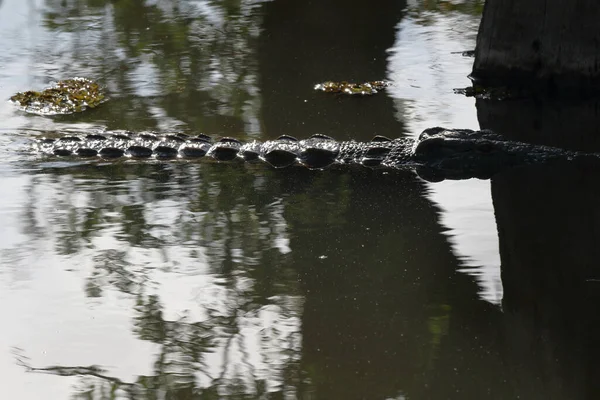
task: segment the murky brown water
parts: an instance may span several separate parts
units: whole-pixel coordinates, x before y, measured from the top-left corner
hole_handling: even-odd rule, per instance
[[[565,399],[594,398],[597,389],[598,277],[595,273],[600,196],[594,178],[598,169],[536,167],[507,172],[491,181],[424,183],[408,171],[270,169],[261,165],[120,162],[87,163],[38,159],[22,152],[31,137],[73,130],[115,129],[171,131],[263,139],[289,134],[303,138],[319,132],[341,139],[367,140],[375,134],[415,136],[424,128],[438,125],[476,129],[489,107],[452,93],[452,88],[466,86],[472,60],[458,53],[473,48],[482,2],[379,1],[371,2],[276,0],[203,1],[0,0],[0,98],[71,76],[92,77],[108,87],[110,102],[80,115],[53,117],[24,115],[8,102],[0,103],[0,311],[0,379],[4,399],[213,399],[217,398],[306,399]],[[312,92],[313,84],[326,80],[391,79],[396,86],[371,98],[335,97]]]

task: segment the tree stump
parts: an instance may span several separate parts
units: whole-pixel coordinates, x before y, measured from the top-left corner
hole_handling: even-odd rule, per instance
[[[558,0],[487,0],[484,7],[483,15],[478,34],[472,76],[475,83],[485,86],[502,86],[535,87],[554,92],[558,91],[597,92],[600,88],[600,4],[595,0],[562,1]]]

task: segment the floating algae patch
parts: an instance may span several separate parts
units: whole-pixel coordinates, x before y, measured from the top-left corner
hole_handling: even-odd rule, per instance
[[[70,114],[83,111],[89,108],[94,108],[107,100],[102,87],[97,83],[89,79],[76,77],[71,79],[62,80],[57,82],[40,92],[36,91],[32,91],[20,92],[12,96],[10,100],[19,105],[22,110],[26,112],[42,115]]]
[[[328,93],[339,93],[349,95],[372,95],[377,93],[381,90],[391,86],[391,83],[386,81],[373,81],[361,83],[355,83],[343,81],[341,82],[328,81],[315,85],[314,90],[321,91]]]

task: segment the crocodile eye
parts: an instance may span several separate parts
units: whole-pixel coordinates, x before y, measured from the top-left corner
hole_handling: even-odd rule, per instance
[[[492,143],[485,141],[482,142],[477,144],[476,149],[481,152],[484,153],[488,153],[492,151],[494,147],[494,146]]]

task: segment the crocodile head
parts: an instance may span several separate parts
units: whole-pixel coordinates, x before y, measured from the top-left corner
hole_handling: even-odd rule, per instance
[[[497,172],[508,167],[531,162],[540,158],[544,159],[566,154],[564,150],[543,146],[539,146],[507,140],[501,136],[490,131],[452,130],[447,130],[443,128],[432,128],[424,130],[415,143],[413,149],[414,158],[421,166],[418,170],[419,174],[427,180],[462,179],[471,177],[488,178]]]

